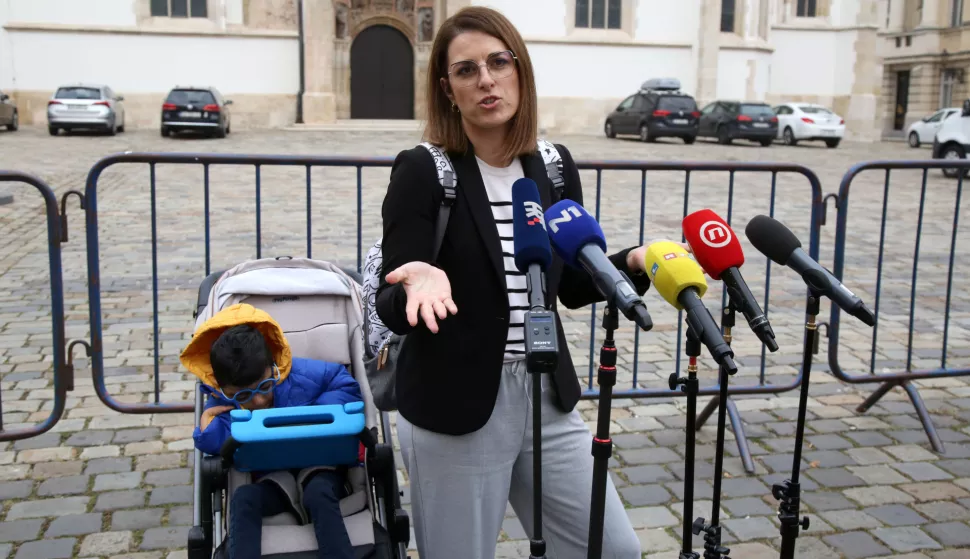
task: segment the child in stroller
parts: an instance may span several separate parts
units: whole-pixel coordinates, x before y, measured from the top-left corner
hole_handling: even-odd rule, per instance
[[[203,389],[209,397],[199,425],[193,435],[196,447],[207,454],[219,454],[230,435],[231,423],[228,412],[235,409],[253,410],[311,405],[345,404],[362,400],[359,385],[343,365],[316,360],[291,357],[289,346],[278,324],[266,313],[246,304],[237,304],[224,309],[203,324],[182,354],[182,360],[188,370],[203,380]],[[355,555],[341,516],[339,501],[350,492],[345,487],[345,470],[341,468],[313,467],[290,471],[254,472],[253,483],[238,487],[231,497],[233,511],[229,532],[229,555],[231,559],[248,559],[262,557],[261,544],[262,518],[291,511],[304,518],[312,519],[320,557],[330,559],[350,559]],[[303,498],[294,500],[293,489]]]

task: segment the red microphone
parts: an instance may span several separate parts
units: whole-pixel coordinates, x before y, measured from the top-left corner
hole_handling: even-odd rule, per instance
[[[778,348],[773,331],[767,318],[740,274],[739,268],[744,264],[743,250],[737,236],[728,224],[710,209],[702,209],[685,217],[682,223],[683,234],[696,260],[711,278],[723,281],[727,289],[732,307],[744,315],[750,327],[762,342],[774,353]]]

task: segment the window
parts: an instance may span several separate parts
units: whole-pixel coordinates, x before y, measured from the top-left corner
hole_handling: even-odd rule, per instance
[[[576,0],[575,25],[576,28],[621,29],[621,4],[622,0]]]
[[[150,12],[153,17],[190,17],[207,18],[207,0],[150,0]]]
[[[775,109],[774,113],[778,115],[790,115],[794,112],[792,108],[786,105],[784,106],[780,106]]]
[[[101,98],[101,92],[98,88],[82,87],[60,87],[55,94],[55,99],[97,100]]]
[[[630,96],[620,103],[618,110],[622,109],[623,110],[630,109],[633,105],[636,96]]]
[[[952,27],[956,27],[960,26],[962,22],[963,4],[963,0],[951,0],[951,13],[950,24]]]
[[[774,116],[774,113],[768,105],[758,104],[741,104],[740,109],[741,114],[754,117],[755,116],[767,116],[769,117]]]
[[[697,110],[696,104],[693,98],[685,96],[665,96],[660,98],[658,105],[658,109],[667,110],[673,112],[681,111],[688,112],[692,112]]]
[[[703,108],[701,112],[703,115],[707,115],[712,113],[717,105],[716,103],[711,103]]]
[[[735,0],[721,0],[721,23],[720,30],[723,32],[734,32],[735,28]]]
[[[633,106],[633,110],[638,112],[642,112],[646,110],[647,106],[647,99],[642,96],[636,96]]]
[[[817,13],[817,0],[797,0],[796,13],[796,17],[816,17]]]
[[[951,69],[947,69],[943,71],[941,80],[940,103],[940,107],[950,107],[952,103],[954,86],[957,80],[957,75],[955,70]]]

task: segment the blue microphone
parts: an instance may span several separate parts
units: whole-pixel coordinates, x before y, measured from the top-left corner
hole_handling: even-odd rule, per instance
[[[652,328],[652,320],[642,299],[636,292],[628,278],[617,269],[605,254],[607,244],[602,229],[596,220],[580,205],[572,200],[564,199],[547,210],[547,227],[552,246],[560,257],[571,267],[583,269],[591,275],[595,287],[608,303],[613,303],[628,318],[646,331]]]
[[[512,186],[514,262],[519,271],[526,274],[529,308],[524,317],[526,361],[528,370],[535,373],[555,372],[558,362],[558,336],[555,314],[548,310],[545,301],[545,281],[544,272],[550,267],[552,259],[549,237],[546,233],[541,200],[536,183],[528,178],[519,178]]]

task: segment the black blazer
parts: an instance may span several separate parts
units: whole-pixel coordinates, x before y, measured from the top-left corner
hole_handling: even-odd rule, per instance
[[[433,250],[433,231],[444,194],[430,153],[422,146],[400,152],[393,165],[388,190],[383,203],[383,268],[376,303],[378,315],[392,332],[409,335],[396,376],[396,390],[399,412],[412,424],[437,433],[460,435],[479,430],[490,419],[499,387],[510,318],[500,240],[482,178],[472,148],[466,154],[449,153],[458,179],[457,193],[436,265],[447,273],[458,313],[438,322],[440,332],[432,334],[421,319],[413,329],[406,318],[406,294],[402,285],[388,285],[383,277],[400,266],[413,261],[430,262]],[[602,300],[586,271],[566,266],[556,254],[547,275],[547,303],[555,311],[557,299],[568,308],[579,308]],[[558,331],[560,352],[559,369],[551,376],[560,409],[571,412],[582,393],[560,321]],[[520,157],[525,176],[537,182],[544,209],[554,204],[554,190],[539,153]],[[582,205],[583,199],[579,172],[569,152],[562,145],[556,145],[563,160],[564,196]],[[641,296],[650,286],[646,275],[632,276],[625,262],[629,248],[609,257],[617,268],[630,276]]]

